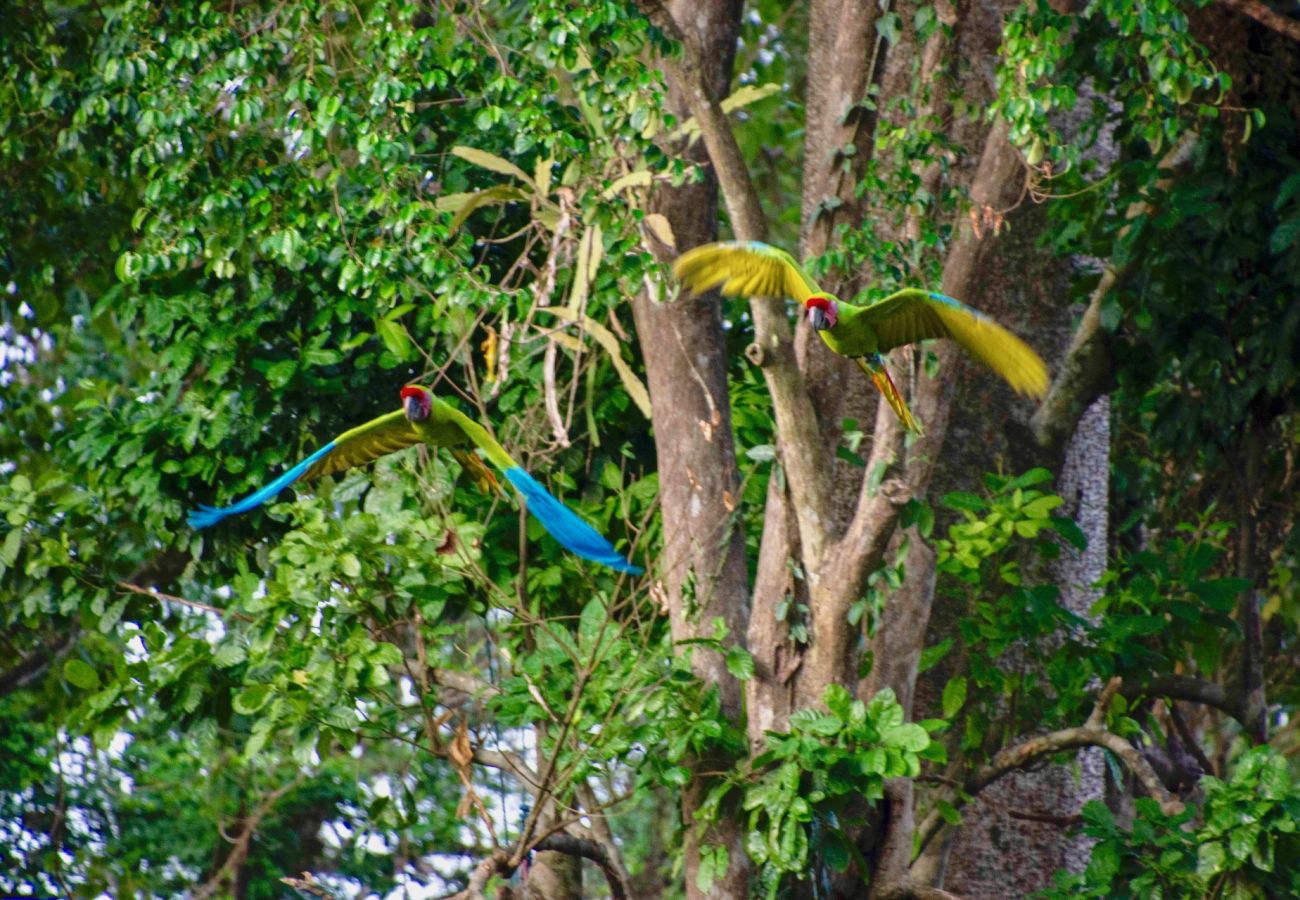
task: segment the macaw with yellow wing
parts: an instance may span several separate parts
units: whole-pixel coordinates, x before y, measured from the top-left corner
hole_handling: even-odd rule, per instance
[[[266,502],[295,481],[336,473],[420,443],[448,447],[481,487],[500,489],[491,471],[472,450],[473,445],[481,449],[489,462],[496,466],[524,497],[530,512],[569,552],[617,570],[637,574],[644,570],[633,565],[604,538],[525,471],[483,427],[423,387],[410,384],[399,391],[403,407],[339,435],[266,486],[225,508],[201,507],[189,515],[189,524],[196,529],[209,527],[229,516],[246,512]]]
[[[918,434],[921,430],[885,367],[883,354],[896,347],[929,338],[950,338],[1005,379],[1015,391],[1041,399],[1049,384],[1047,365],[1027,344],[991,319],[945,295],[912,288],[904,289],[868,306],[853,305],[825,292],[790,254],[758,241],[709,243],[687,251],[675,260],[672,271],[693,291],[700,293],[718,286],[724,296],[790,297],[803,305],[810,324],[832,351],[853,358],[869,377],[908,430]]]

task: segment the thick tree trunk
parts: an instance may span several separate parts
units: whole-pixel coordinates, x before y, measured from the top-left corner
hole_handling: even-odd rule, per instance
[[[1104,798],[1105,769],[1100,748],[1082,750],[1076,759],[1077,773],[1058,765],[1012,775],[985,788],[980,799],[963,811],[963,823],[952,842],[944,885],[968,898],[1019,898],[1049,885],[1055,870],[1081,871],[1087,864],[1092,842],[1066,833],[1061,825],[1012,817],[1008,809],[1066,817],[1077,814],[1087,800]],[[1045,573],[1046,579],[1060,586],[1062,606],[1085,618],[1099,594],[1093,586],[1105,571],[1107,559],[1109,458],[1109,400],[1104,397],[1094,403],[1082,417],[1068,446],[1056,488],[1067,503],[1057,511],[1076,520],[1088,539],[1087,549],[1081,553],[1067,547]]]
[[[682,641],[712,635],[712,622],[720,617],[729,627],[731,641],[744,644],[748,619],[747,574],[739,512],[740,495],[727,385],[727,363],[720,306],[715,297],[683,297],[665,304],[643,294],[634,300],[633,309],[652,402],[665,546],[655,568],[656,586],[668,611],[674,640]],[[666,11],[687,41],[693,42],[703,63],[685,73],[677,66],[666,67],[669,107],[681,120],[691,115],[692,93],[702,88],[715,102],[728,95],[742,5],[734,0],[669,3]],[[699,835],[693,816],[708,786],[701,776],[683,793],[686,895],[703,897],[696,882],[702,848],[725,846],[730,864],[707,896],[742,898],[748,894],[749,867],[744,848],[743,816],[723,814],[716,826]],[[652,200],[653,209],[668,218],[679,251],[717,238],[717,182],[706,164],[706,177],[699,183],[657,188]],[[725,714],[739,724],[742,714],[740,684],[727,672],[722,655],[695,648],[691,661],[700,680],[719,689]],[[727,761],[697,760],[697,772],[726,768]],[[708,162],[698,146],[691,152],[699,163]]]

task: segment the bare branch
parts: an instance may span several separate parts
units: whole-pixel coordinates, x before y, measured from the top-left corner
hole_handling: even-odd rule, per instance
[[[529,850],[556,852],[589,860],[597,865],[605,876],[609,885],[611,897],[615,900],[626,900],[630,896],[624,876],[615,862],[609,848],[600,841],[575,837],[563,834],[551,834],[537,840],[526,849],[522,848],[514,855],[500,848],[474,866],[466,890],[452,896],[451,900],[487,900],[485,891],[488,880],[494,875],[510,877],[518,867],[515,856],[521,861]]]
[[[303,894],[325,900],[335,900],[335,897],[317,882],[310,871],[303,871],[300,877],[281,877],[280,882],[298,891]]]
[[[1221,0],[1224,4],[1251,18],[1268,28],[1292,40],[1300,42],[1300,22],[1278,13],[1259,0]]]
[[[200,602],[169,594],[150,588],[145,588],[126,581],[117,581],[117,587],[157,600],[176,603],[197,609],[214,613],[221,616],[248,622],[254,621],[253,617],[236,611],[227,610]]]
[[[512,773],[521,781],[528,790],[534,792],[540,789],[541,779],[537,772],[525,763],[521,756],[513,752],[492,750],[476,746],[473,751],[473,757],[475,762],[485,766]]]
[[[1115,676],[1104,688],[1084,725],[1033,737],[997,753],[991,761],[970,775],[963,784],[963,791],[972,796],[1011,772],[1028,767],[1042,758],[1066,751],[1092,746],[1102,747],[1112,752],[1167,814],[1175,814],[1183,810],[1183,803],[1166,789],[1149,763],[1131,742],[1105,728],[1106,711],[1111,700],[1121,687],[1121,680]],[[918,829],[918,847],[924,847],[945,824],[937,811],[931,811]]]
[[[1176,675],[1154,676],[1139,684],[1125,685],[1122,693],[1127,698],[1145,695],[1162,697],[1172,700],[1180,700],[1210,706],[1228,714],[1240,722],[1244,721],[1240,699],[1234,696],[1223,685],[1188,676]]]
[[[485,889],[488,881],[495,873],[508,877],[515,869],[510,865],[509,854],[504,850],[500,849],[495,851],[475,866],[471,874],[466,890],[453,896],[454,900],[487,900]]]
[[[73,647],[79,634],[79,629],[74,626],[68,632],[51,636],[42,641],[40,646],[23,656],[19,662],[0,673],[0,697],[25,686],[43,675],[54,661],[60,658]]]
[[[439,668],[432,668],[430,673],[435,684],[463,693],[470,697],[477,698],[487,695],[495,695],[501,692],[499,687],[485,680],[465,672]]]
[[[212,877],[194,891],[192,897],[196,900],[205,900],[218,894],[221,890],[227,878],[234,876],[247,858],[252,839],[262,820],[282,797],[302,783],[304,776],[300,774],[291,782],[279,788],[266,796],[262,803],[248,816],[243,819],[241,829],[232,842],[233,846],[225,861]]]
[[[583,839],[563,834],[554,834],[543,838],[534,845],[534,850],[558,852],[590,860],[600,868],[609,885],[611,897],[615,900],[625,900],[629,895],[623,877],[604,844],[595,840]]]
[[[961,896],[936,887],[925,885],[910,879],[905,880],[879,888],[872,896],[878,900],[962,900]]]

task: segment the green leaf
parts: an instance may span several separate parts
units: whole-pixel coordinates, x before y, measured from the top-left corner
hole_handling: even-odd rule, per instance
[[[945,686],[942,696],[942,703],[943,717],[949,719],[955,717],[965,703],[967,695],[967,681],[965,677],[956,677],[949,680]]]
[[[387,350],[400,360],[406,360],[411,352],[410,338],[400,324],[388,318],[376,320],[376,332],[381,338]]]
[[[925,729],[913,723],[906,723],[883,729],[880,743],[915,753],[924,750],[930,742],[929,736]]]
[[[230,641],[226,641],[218,646],[212,657],[212,664],[218,668],[228,668],[244,661],[247,657],[247,652],[242,645]]]
[[[1069,544],[1077,551],[1084,552],[1087,548],[1088,543],[1087,536],[1072,518],[1060,516],[1051,516],[1050,520],[1055,531]]]
[[[369,658],[372,663],[377,666],[396,666],[401,664],[404,658],[401,650],[392,643],[382,642],[376,645]]]
[[[742,647],[732,647],[727,653],[725,660],[727,668],[731,675],[741,681],[748,681],[753,677],[755,668],[753,657]]]
[[[936,810],[945,822],[955,827],[960,825],[962,820],[960,812],[948,801],[941,799],[936,802]]]
[[[362,567],[359,559],[353,553],[344,553],[338,557],[338,564],[340,569],[344,575],[350,578],[358,578],[362,572]]]
[[[804,731],[816,735],[829,737],[838,734],[843,725],[840,719],[832,715],[823,714],[811,716],[801,724]]]
[[[78,658],[69,658],[65,663],[63,669],[64,678],[70,683],[79,688],[85,690],[97,689],[100,685],[100,679],[95,669],[83,660]]]
[[[1200,845],[1197,854],[1197,875],[1203,878],[1210,878],[1217,874],[1223,869],[1226,862],[1226,854],[1222,843],[1218,841],[1210,841]]]
[[[279,389],[284,387],[292,377],[297,368],[297,360],[284,360],[270,366],[266,372],[266,378],[269,386],[273,389]]]
[[[1300,215],[1284,221],[1277,226],[1270,237],[1270,248],[1274,254],[1280,254],[1284,252],[1294,244],[1300,234]]]
[[[266,705],[272,694],[272,686],[267,684],[256,684],[247,687],[235,695],[232,702],[232,706],[236,712],[245,715],[253,715]]]
[[[602,599],[594,596],[583,608],[580,616],[578,629],[580,645],[589,648],[594,646],[607,621],[607,612],[606,607]]]
[[[950,651],[954,645],[954,639],[948,638],[938,644],[924,648],[921,652],[918,664],[918,674],[922,674],[937,665]]]
[[[977,513],[987,511],[988,503],[982,498],[968,492],[952,492],[943,496],[941,504],[950,509]]]

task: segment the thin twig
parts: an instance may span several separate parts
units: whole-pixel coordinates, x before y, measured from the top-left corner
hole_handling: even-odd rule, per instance
[[[169,594],[150,588],[146,588],[124,581],[117,581],[117,586],[121,588],[156,600],[181,604],[189,607],[214,613],[221,616],[248,622],[254,622],[254,618],[241,612],[219,608],[208,604]]]

